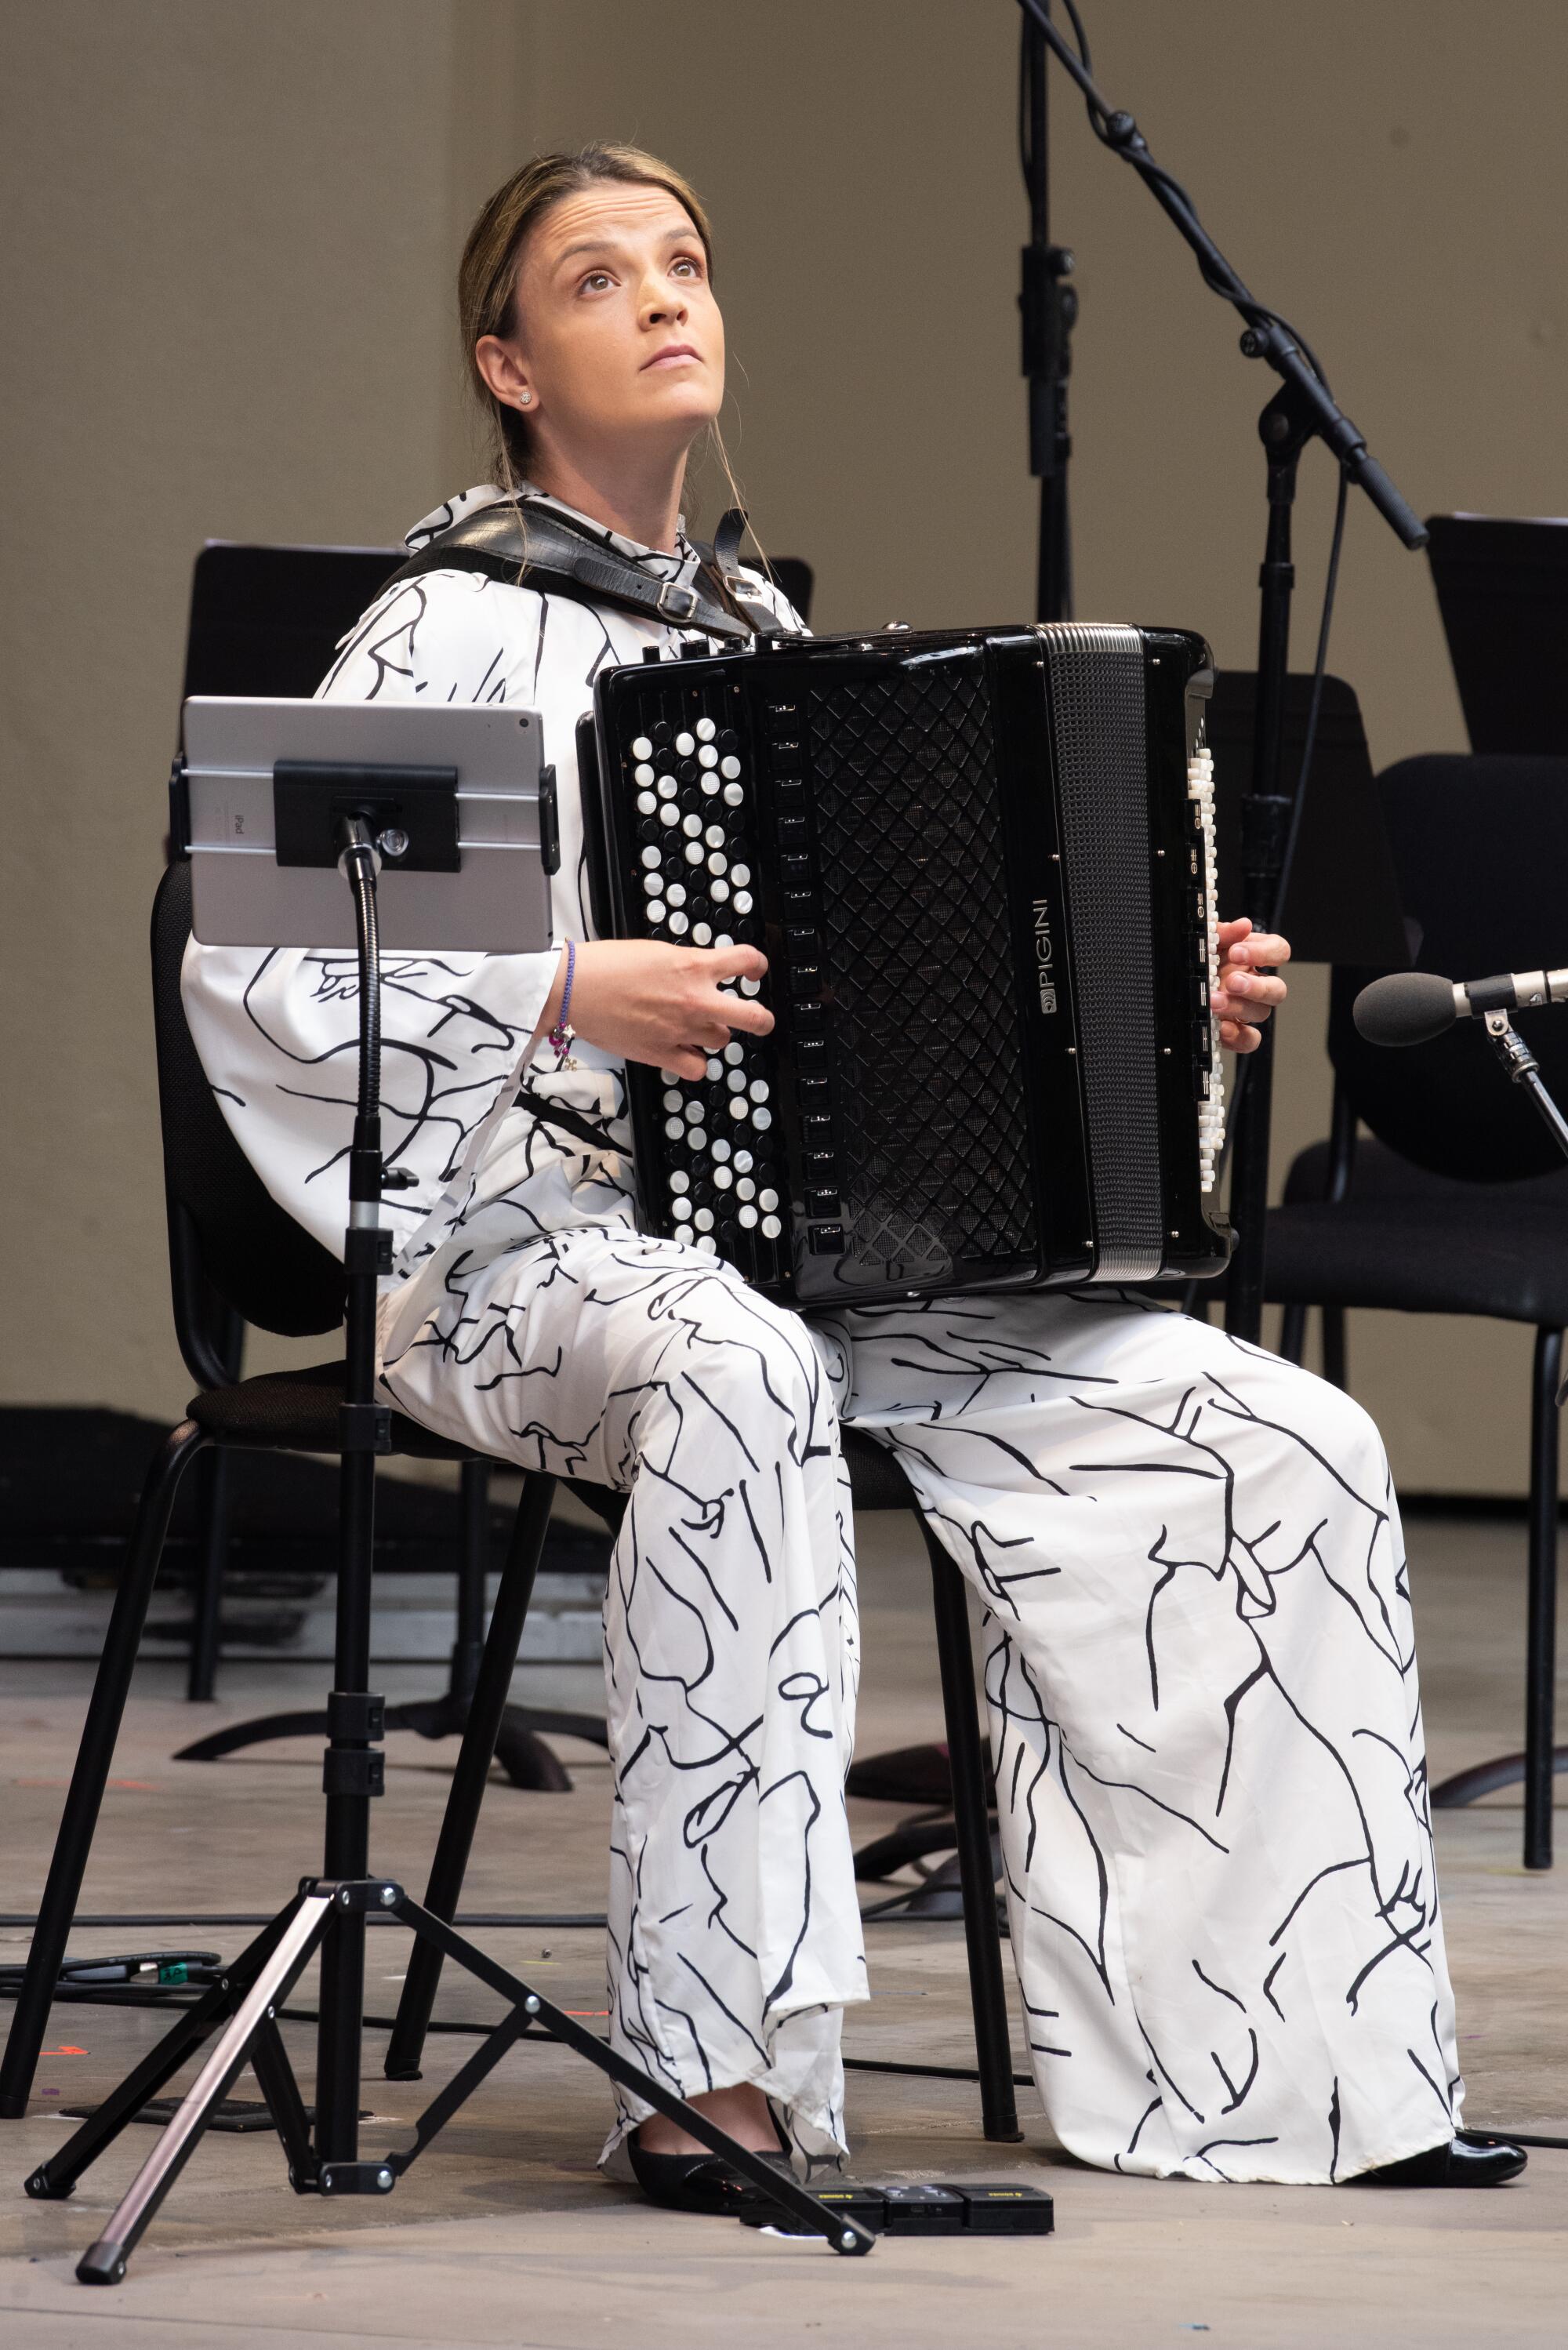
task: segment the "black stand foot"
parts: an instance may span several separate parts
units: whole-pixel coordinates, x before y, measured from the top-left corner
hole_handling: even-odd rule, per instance
[[[497,1737],[495,1753],[513,1786],[535,1791],[568,1792],[573,1784],[568,1772],[543,1740],[545,1735],[573,1737],[604,1747],[607,1735],[604,1722],[591,1716],[507,1705]],[[328,1735],[326,1711],[285,1712],[230,1726],[179,1750],[173,1759],[211,1762],[255,1744],[290,1737]],[[431,1740],[463,1736],[469,1725],[469,1710],[457,1703],[449,1690],[440,1698],[387,1707],[385,1713],[386,1731],[404,1730]]]
[[[695,2137],[800,2228],[823,2235],[839,2254],[858,2255],[871,2250],[875,2238],[850,2217],[832,2210],[763,2158],[732,2141],[707,2118],[385,1880],[371,1878],[347,1883],[306,1879],[298,1897],[202,2001],[184,2012],[166,2037],[69,2141],[26,2183],[35,2199],[59,2199],[140,2112],[150,2089],[161,2085],[215,2030],[218,2035],[187,2095],[76,2273],[82,2283],[114,2284],[125,2278],[128,2262],[246,2062],[254,2062],[287,2160],[289,2182],[298,2192],[387,2194],[509,2049],[536,2026]],[[313,2146],[296,2084],[275,2020],[310,1959],[322,1950],[324,1981],[332,1970],[334,1938],[347,1941],[349,1958],[370,1909],[390,1914],[504,2001],[507,2012],[415,2124],[412,2146],[373,2159],[323,2155],[321,2119]]]

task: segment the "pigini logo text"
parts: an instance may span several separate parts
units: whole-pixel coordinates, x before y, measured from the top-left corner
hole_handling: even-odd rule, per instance
[[[1052,1014],[1057,1011],[1057,994],[1054,978],[1054,948],[1048,900],[1037,899],[1033,902],[1034,954],[1040,1009],[1043,1014]]]

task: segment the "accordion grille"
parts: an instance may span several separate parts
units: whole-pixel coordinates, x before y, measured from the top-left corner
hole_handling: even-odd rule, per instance
[[[1130,628],[1058,623],[1045,628],[1064,858],[1068,886],[1086,1131],[1096,1208],[1096,1279],[1139,1279],[1158,1273],[1163,1255],[1164,1222],[1157,1096],[1157,1045],[1150,888],[1145,679],[1140,635]]]
[[[807,701],[824,958],[833,993],[843,1190],[854,1217],[857,1258],[928,1279],[956,1259],[999,1261],[1030,1254],[1037,1245],[1025,1097],[1006,905],[1003,841],[985,665],[977,655],[810,691]]]

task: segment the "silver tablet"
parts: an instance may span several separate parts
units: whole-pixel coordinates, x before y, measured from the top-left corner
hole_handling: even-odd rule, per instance
[[[336,810],[362,802],[382,849],[378,893],[381,945],[397,951],[535,952],[551,944],[549,876],[556,864],[554,794],[538,713],[507,706],[338,703],[268,698],[192,697],[184,703],[184,805],[176,822],[191,854],[194,935],[204,943],[270,947],[353,947],[353,896],[336,866]]]

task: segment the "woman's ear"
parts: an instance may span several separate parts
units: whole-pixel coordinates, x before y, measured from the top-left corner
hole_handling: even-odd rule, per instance
[[[492,335],[481,338],[475,347],[475,362],[481,376],[494,397],[504,404],[524,409],[533,409],[537,401],[525,365],[514,345]]]

